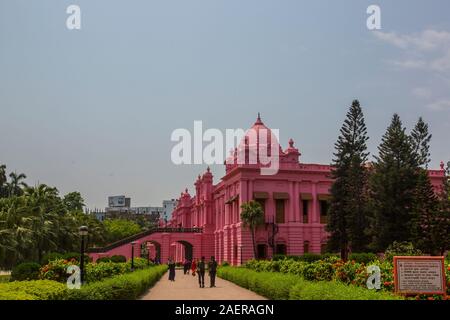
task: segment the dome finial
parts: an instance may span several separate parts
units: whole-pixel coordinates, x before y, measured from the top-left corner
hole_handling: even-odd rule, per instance
[[[289,147],[292,148],[294,148],[294,141],[291,137],[289,141],[288,144],[289,142]]]
[[[261,115],[260,117],[260,112],[258,112],[257,120],[256,120],[255,124],[262,124]]]

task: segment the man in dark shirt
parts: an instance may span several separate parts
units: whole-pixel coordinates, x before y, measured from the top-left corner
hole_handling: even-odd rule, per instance
[[[211,260],[208,265],[209,274],[210,278],[210,287],[216,287],[215,285],[215,281],[217,269],[217,263],[214,256],[211,256]]]
[[[206,267],[205,258],[203,255],[201,258],[201,260],[198,264],[197,267],[198,273],[197,271],[199,282],[199,284],[200,288],[204,288],[204,279]]]

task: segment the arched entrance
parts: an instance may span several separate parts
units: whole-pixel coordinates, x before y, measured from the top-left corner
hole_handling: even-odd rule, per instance
[[[142,255],[146,258],[148,257],[152,260],[161,262],[161,246],[159,242],[152,240],[150,240],[143,243],[142,244],[141,248],[141,252],[145,252],[145,255]]]
[[[182,240],[177,241],[177,242],[183,245],[184,253],[184,259],[191,260],[193,259],[193,245],[189,242]]]

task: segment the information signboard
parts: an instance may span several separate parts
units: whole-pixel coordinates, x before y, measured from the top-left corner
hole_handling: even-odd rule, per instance
[[[444,257],[426,256],[396,256],[394,259],[394,274],[395,292],[403,294],[441,294],[445,296],[446,292],[446,281],[444,261]]]

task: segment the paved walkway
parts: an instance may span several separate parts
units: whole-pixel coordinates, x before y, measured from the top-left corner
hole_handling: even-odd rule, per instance
[[[184,275],[182,270],[176,270],[175,282],[168,281],[168,273],[165,274],[158,283],[147,292],[141,299],[146,300],[265,300],[267,299],[253,292],[238,286],[230,282],[217,277],[216,278],[216,288],[209,288],[209,276],[205,274],[205,288],[199,288],[197,276],[193,277],[192,275]]]

